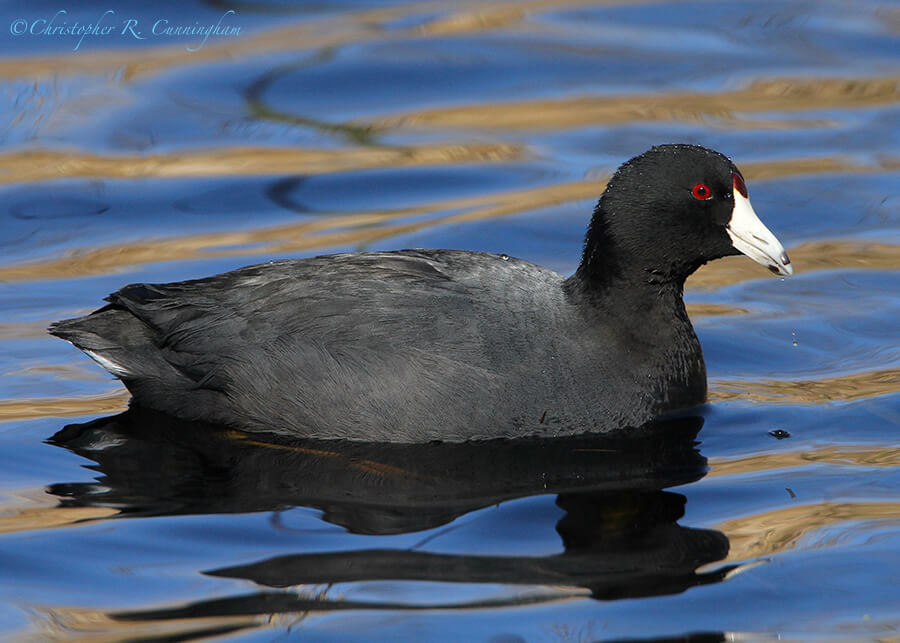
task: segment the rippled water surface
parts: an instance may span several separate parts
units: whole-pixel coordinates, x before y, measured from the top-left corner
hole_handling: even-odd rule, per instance
[[[196,2],[9,4],[0,7],[2,108],[0,124],[0,637],[27,641],[226,638],[259,642],[292,635],[309,640],[587,641],[592,640],[896,640],[900,634],[900,220],[900,108],[900,4],[893,2],[614,2]],[[745,172],[756,210],[789,250],[797,274],[782,281],[744,257],[706,265],[689,280],[686,300],[706,355],[711,397],[703,416],[618,442],[586,438],[537,443],[407,447],[270,443],[245,435],[127,413],[125,389],[77,350],[45,333],[48,322],[86,312],[123,283],[190,279],[259,261],[359,249],[451,247],[512,254],[568,274],[575,269],[587,220],[607,177],[623,160],[662,142],[697,142],[729,154]],[[158,19],[170,26],[226,25],[240,33],[181,36],[155,32]],[[105,37],[40,32],[52,22],[113,25]]]

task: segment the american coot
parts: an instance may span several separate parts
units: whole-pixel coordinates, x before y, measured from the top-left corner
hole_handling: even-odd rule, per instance
[[[700,266],[715,258],[742,253],[784,276],[793,270],[781,244],[754,214],[741,173],[725,155],[694,145],[657,146],[620,166],[598,202],[588,229],[580,266],[569,279],[529,262],[501,255],[453,250],[411,250],[351,253],[265,263],[198,280],[166,284],[133,284],[110,295],[106,306],[86,316],[53,324],[49,332],[73,343],[128,386],[136,404],[186,419],[294,436],[401,442],[447,441],[602,432],[638,426],[667,413],[705,402],[706,376],[702,352],[682,301],[684,279]]]

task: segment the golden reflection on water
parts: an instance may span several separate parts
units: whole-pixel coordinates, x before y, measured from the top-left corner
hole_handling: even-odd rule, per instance
[[[697,318],[713,316],[730,316],[748,314],[750,309],[731,305],[719,304],[705,302],[707,303],[686,304],[687,310],[691,318]]]
[[[712,402],[743,400],[767,404],[820,404],[836,401],[852,401],[900,392],[900,369],[883,369],[866,371],[847,375],[801,380],[715,380],[711,382],[708,400]]]
[[[867,467],[893,467],[900,466],[900,447],[845,445],[828,445],[800,451],[780,451],[730,457],[709,458],[710,471],[706,475],[712,477],[767,472],[777,470],[797,468],[819,463]]]
[[[120,514],[118,509],[102,507],[61,507],[57,497],[49,495],[43,488],[18,490],[7,496],[0,498],[0,534],[37,531],[47,529],[72,526],[87,521],[107,518]],[[7,489],[6,494],[10,493]]]
[[[106,393],[80,396],[35,398],[0,399],[0,422],[20,421],[53,417],[69,417],[110,414],[120,412],[125,409],[130,398],[125,388],[118,388]]]
[[[20,322],[0,324],[0,340],[30,339],[43,338],[47,336],[47,328],[50,322],[40,321],[31,321],[27,322]]]
[[[5,376],[20,377],[41,377],[67,381],[82,380],[108,381],[108,377],[102,376],[95,367],[88,364],[78,363],[80,364],[40,364],[29,366],[16,370],[11,370],[4,373]],[[43,333],[40,337],[45,338],[49,337],[44,324]]]
[[[900,523],[900,503],[892,502],[824,502],[797,505],[737,518],[716,524],[712,527],[721,531],[728,537],[730,544],[729,557],[717,564],[745,560],[777,554],[794,548],[802,538],[810,539],[815,531],[838,524],[859,521],[888,521],[894,524]],[[817,548],[812,543],[804,543],[804,550]]]
[[[77,178],[107,179],[216,177],[221,176],[310,175],[395,167],[423,167],[463,163],[482,163],[526,160],[534,155],[524,144],[484,143],[449,143],[415,146],[392,147],[388,146],[323,149],[295,147],[238,147],[202,150],[191,150],[151,155],[101,155],[76,149],[60,150],[36,148],[0,153],[0,185]],[[900,169],[900,157],[885,157],[872,164],[861,164],[847,158],[833,157],[802,158],[739,164],[748,181],[833,173],[850,174],[875,174]],[[599,197],[603,184],[598,182],[595,196]],[[561,188],[582,182],[556,184]]]
[[[0,184],[23,183],[69,178],[129,179],[138,178],[180,178],[293,174],[311,175],[378,168],[415,167],[460,163],[477,163],[520,160],[524,158],[523,146],[497,143],[452,143],[402,147],[364,147],[329,149],[293,147],[241,147],[173,152],[165,154],[130,156],[107,156],[76,150],[56,150],[33,148],[0,154]]]
[[[269,613],[245,615],[180,618],[161,618],[157,620],[132,620],[118,615],[117,611],[61,606],[29,606],[36,618],[28,632],[16,637],[16,643],[42,643],[49,641],[89,643],[107,643],[143,640],[162,641],[204,640],[208,637],[219,637],[251,628],[260,629],[273,629],[273,641],[284,637],[274,631],[287,631],[309,618],[334,614],[334,610],[276,611]],[[549,588],[545,595],[518,597],[506,603],[482,601],[474,605],[445,606],[440,607],[404,605],[401,610],[418,610],[460,611],[498,607],[519,607],[523,604],[557,604],[585,599],[588,590],[567,587]],[[290,592],[299,601],[307,600],[337,603],[342,599],[326,596],[331,587],[324,588],[296,586]]]
[[[128,641],[189,641],[226,636],[248,628],[277,627],[287,628],[300,622],[306,616],[302,614],[278,615],[223,616],[199,618],[167,619],[155,621],[133,621],[116,618],[112,612],[97,609],[57,606],[29,606],[35,617],[30,629],[15,638],[16,643],[43,643],[47,641],[75,643],[124,643]]]
[[[731,129],[750,128],[787,129],[832,124],[824,120],[747,120],[743,114],[769,112],[791,112],[872,107],[900,102],[900,78],[844,79],[839,78],[815,79],[794,78],[755,81],[744,89],[705,93],[695,92],[634,94],[605,97],[583,97],[488,104],[483,103],[411,112],[372,119],[360,119],[358,123],[379,130],[399,128],[443,128],[541,130],[634,122],[676,121],[718,123]]]
[[[813,241],[789,248],[789,254],[797,272],[812,272],[820,270],[847,269],[886,270],[900,270],[900,245],[892,245],[864,239],[844,239],[829,241]],[[760,277],[761,273],[758,266],[740,256],[721,259],[702,267],[688,279],[686,287],[699,290],[712,290],[728,285]]]

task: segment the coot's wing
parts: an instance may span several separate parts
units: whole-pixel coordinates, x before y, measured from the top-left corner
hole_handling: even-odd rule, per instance
[[[360,253],[263,264],[196,281],[129,285],[109,297],[110,305],[89,316],[59,323],[51,331],[76,344],[128,385],[139,403],[187,418],[206,419],[254,428],[298,433],[297,424],[315,427],[314,435],[355,436],[354,431],[395,430],[397,426],[432,421],[442,408],[466,408],[465,398],[474,399],[497,387],[500,376],[486,359],[480,308],[492,289],[479,277],[479,261],[501,262],[499,257],[437,251],[405,251],[390,253]],[[484,420],[477,411],[473,410],[472,422]]]

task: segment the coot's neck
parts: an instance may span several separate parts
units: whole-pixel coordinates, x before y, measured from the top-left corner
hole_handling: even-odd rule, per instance
[[[652,270],[625,253],[617,252],[615,246],[598,237],[603,231],[592,223],[587,241],[583,260],[577,271],[562,283],[566,298],[584,325],[586,351],[601,345],[605,350],[619,351],[619,361],[616,365],[618,377],[627,382],[640,382],[653,400],[653,414],[701,405],[706,399],[706,371],[700,344],[686,311],[683,299],[684,282],[689,272],[672,275],[670,271]]]
[[[661,280],[649,273],[628,274],[624,273],[598,279],[581,267],[574,274],[562,283],[567,299],[589,317],[595,314],[607,320],[620,317],[629,323],[638,324],[650,317],[659,317],[665,320],[678,320],[689,323],[683,300],[683,281]]]
[[[683,281],[658,280],[652,275],[615,271],[606,276],[588,271],[582,267],[562,283],[566,297],[581,324],[573,335],[583,337],[587,363],[592,363],[590,353],[600,347],[599,370],[610,351],[619,357],[615,365],[617,377],[624,382],[640,382],[640,388],[653,399],[652,414],[659,414],[702,404],[706,398],[706,372],[701,347],[683,303]],[[623,395],[632,389],[625,388]]]
[[[616,302],[615,309],[621,310],[661,306],[667,308],[684,309],[682,297],[685,278],[700,265],[659,265],[659,252],[646,252],[646,239],[618,238],[611,229],[601,199],[596,208],[587,232],[581,263],[575,273],[564,282],[564,289],[569,297],[583,305],[611,310],[610,302]]]

